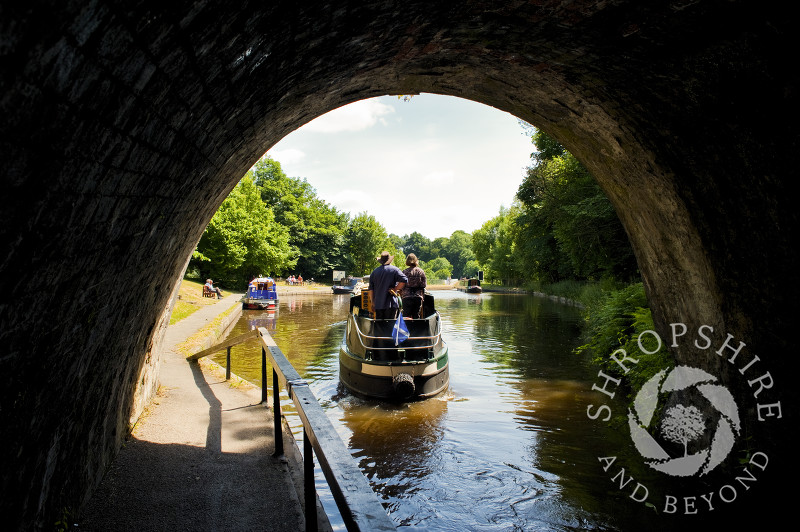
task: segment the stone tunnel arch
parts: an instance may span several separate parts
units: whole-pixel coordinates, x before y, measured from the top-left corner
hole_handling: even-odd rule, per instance
[[[792,18],[777,9],[768,13],[750,1],[677,1],[646,5],[635,1],[427,2],[348,4],[278,2],[229,10],[208,1],[159,3],[148,0],[135,5],[63,2],[57,7],[3,7],[0,44],[4,205],[0,227],[5,298],[0,307],[3,370],[0,421],[3,450],[2,507],[18,528],[44,527],[64,508],[78,509],[104,471],[125,434],[142,370],[158,361],[157,343],[173,286],[211,215],[249,166],[280,138],[324,112],[359,99],[387,94],[429,92],[472,99],[516,115],[554,135],[590,169],[614,203],[634,246],[661,332],[672,322],[713,325],[717,335],[733,334],[767,362],[772,375],[787,375],[797,364],[789,358],[792,322],[787,311],[797,294],[796,215],[789,201],[787,182],[797,170],[797,76],[786,67],[793,37]],[[734,367],[721,357],[681,350],[677,360],[705,367],[746,394]],[[756,434],[784,431],[790,408],[782,421],[752,427]],[[786,381],[782,401],[794,401]]]

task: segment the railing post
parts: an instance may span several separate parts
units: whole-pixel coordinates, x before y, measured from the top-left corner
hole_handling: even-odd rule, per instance
[[[266,348],[262,347],[261,373],[262,387],[262,403],[268,403],[268,385],[267,381],[266,360]]]
[[[273,371],[273,408],[275,440],[275,456],[283,456],[284,452],[281,418],[281,410],[279,392],[279,378],[274,368]]]
[[[226,380],[230,380],[231,378],[231,346],[227,346],[226,365]]]
[[[304,464],[304,488],[305,510],[306,532],[317,532],[318,528],[316,512],[316,491],[314,473],[314,462],[313,449],[307,432],[304,426],[303,434],[304,444],[303,456]]]

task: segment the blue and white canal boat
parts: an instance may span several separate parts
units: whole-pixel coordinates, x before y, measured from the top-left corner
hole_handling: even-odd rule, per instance
[[[246,293],[243,299],[243,309],[256,310],[273,309],[277,309],[278,299],[275,281],[269,277],[257,277],[250,282]]]

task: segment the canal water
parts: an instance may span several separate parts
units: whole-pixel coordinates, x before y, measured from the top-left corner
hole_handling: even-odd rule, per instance
[[[343,337],[349,296],[326,293],[287,295],[282,298],[277,312],[245,311],[231,335],[241,334],[253,327],[267,327],[279,347],[310,386],[364,474],[400,530],[459,531],[532,530],[624,530],[643,518],[648,510],[626,503],[598,462],[598,453],[620,434],[587,419],[587,406],[598,398],[591,388],[598,370],[587,357],[573,353],[580,342],[581,313],[576,308],[531,295],[477,294],[438,290],[434,294],[450,356],[450,388],[440,396],[420,402],[395,405],[355,397],[346,392],[338,381],[338,351]],[[260,386],[260,344],[254,340],[233,348],[232,372]],[[332,499],[325,491],[323,477],[318,473],[318,489],[329,514],[337,513]],[[299,441],[303,435],[298,420],[292,420],[291,403],[284,400]],[[224,352],[215,359],[224,366]]]

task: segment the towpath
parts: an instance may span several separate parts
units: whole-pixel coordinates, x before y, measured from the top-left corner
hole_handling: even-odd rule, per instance
[[[168,328],[164,342],[159,393],[139,422],[85,508],[76,529],[87,531],[270,531],[297,531],[305,528],[301,499],[302,465],[296,445],[288,439],[284,459],[273,458],[272,410],[261,404],[260,391],[244,382],[233,386],[213,364],[188,363],[175,347],[239,302],[240,294],[232,294],[198,311]],[[319,507],[320,531],[331,529]]]

